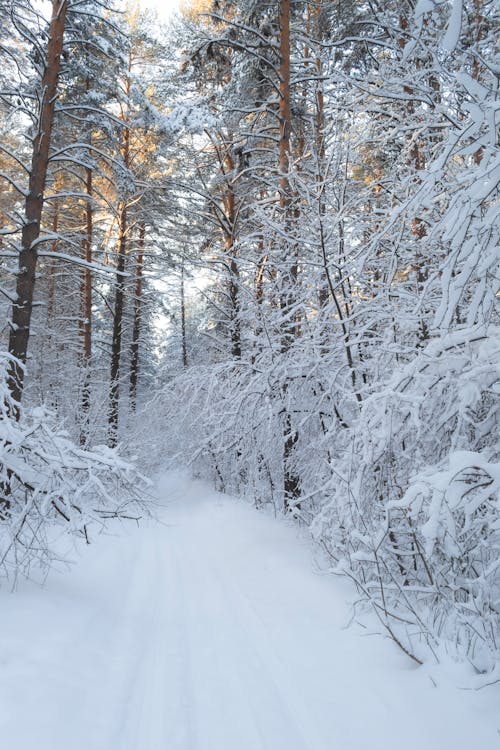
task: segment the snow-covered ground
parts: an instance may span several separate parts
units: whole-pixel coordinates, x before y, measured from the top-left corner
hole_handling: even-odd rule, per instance
[[[159,483],[163,522],[124,527],[118,536],[103,537],[83,552],[71,572],[52,573],[44,589],[23,582],[15,594],[0,590],[0,747],[10,750],[466,750],[500,748],[499,686],[476,691],[460,689],[458,673],[449,676],[445,669],[418,669],[390,642],[369,635],[357,625],[345,628],[350,613],[345,601],[353,592],[345,582],[315,573],[308,541],[299,537],[295,528],[178,475],[165,476]]]

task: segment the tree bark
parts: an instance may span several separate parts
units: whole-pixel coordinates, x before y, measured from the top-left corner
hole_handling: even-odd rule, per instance
[[[9,338],[9,354],[16,359],[8,367],[8,388],[14,401],[19,404],[22,398],[24,383],[24,366],[26,362],[32,313],[37,261],[37,242],[40,237],[41,222],[52,132],[60,71],[67,6],[66,0],[53,0],[47,48],[47,61],[41,84],[41,100],[39,114],[39,127],[33,141],[32,156],[28,192],[25,202],[25,215],[21,238],[21,249],[19,257],[19,269],[16,286],[16,299],[12,308],[11,328]],[[15,417],[19,419],[19,413],[17,409]]]
[[[116,446],[118,437],[120,383],[120,367],[125,289],[124,277],[128,235],[129,231],[128,222],[128,204],[127,195],[123,195],[118,205],[118,234],[116,279],[112,338],[110,384],[108,424],[109,425],[108,442],[111,448]],[[130,164],[130,129],[128,125],[128,115],[123,111],[122,116],[124,123],[121,151],[124,168],[128,171]],[[126,106],[128,107],[131,85],[131,75],[132,57],[129,53],[128,64],[128,73],[125,83]]]
[[[119,211],[119,229],[117,253],[116,282],[113,322],[111,357],[110,395],[109,414],[109,437],[108,442],[111,447],[115,447],[117,443],[119,414],[120,370],[121,347],[124,303],[125,290],[124,279],[128,224],[127,207],[126,202],[122,200]]]
[[[80,432],[80,444],[85,445],[88,438],[88,419],[90,408],[90,374],[92,350],[92,276],[91,267],[87,265],[82,271],[80,294],[81,294],[81,311],[83,346],[82,354],[84,373],[84,379],[82,391],[82,428]],[[83,242],[83,257],[87,264],[92,263],[93,219],[92,190],[93,176],[91,167],[86,167],[86,192],[87,198],[85,208],[85,236]]]
[[[233,186],[228,183],[226,189],[226,193],[224,202],[228,229],[225,232],[225,241],[227,260],[229,268],[229,292],[231,328],[231,353],[233,357],[237,359],[241,358],[241,336],[240,315],[239,292],[239,270],[235,255],[235,196]],[[234,166],[232,157],[228,150],[226,157],[227,174],[231,174]],[[230,143],[227,147],[229,150]]]
[[[187,344],[186,333],[186,316],[185,295],[184,272],[184,262],[181,269],[180,299],[181,305],[181,333],[182,355],[182,361],[183,367],[185,370],[188,366]]]
[[[92,274],[90,266],[92,261],[93,225],[93,171],[91,166],[87,166],[85,170],[85,184],[86,198],[84,211],[85,233],[82,245],[83,257],[88,265],[82,270],[81,285],[81,316],[82,324],[84,381],[82,391],[82,424],[80,434],[80,442],[83,446],[87,442],[89,429],[90,393],[90,374],[92,350]],[[88,75],[85,81],[85,92],[89,92],[91,88],[91,81]],[[90,147],[92,143],[92,124],[88,129],[88,141]],[[89,54],[89,45],[86,45],[86,59]]]
[[[296,335],[296,322],[291,314],[291,310],[294,303],[297,274],[297,265],[293,255],[293,245],[290,236],[293,221],[291,188],[289,179],[291,119],[290,74],[290,27],[291,5],[290,0],[281,0],[279,6],[280,47],[279,86],[280,93],[279,108],[280,123],[279,160],[278,164],[280,177],[279,182],[280,197],[279,198],[285,237],[280,243],[283,247],[280,260],[281,289],[280,296],[280,307],[282,314],[282,330],[281,347],[283,354],[290,348]],[[300,494],[300,478],[291,466],[292,450],[298,439],[298,434],[292,425],[291,417],[286,405],[288,387],[288,383],[284,382],[282,387],[283,409],[283,478],[284,510],[287,511],[293,507],[299,507],[296,501]]]
[[[131,350],[130,379],[130,406],[132,411],[136,411],[137,391],[137,387],[139,368],[139,340],[141,328],[142,314],[143,267],[144,259],[145,235],[145,223],[141,222],[139,230],[139,239],[136,266],[135,290],[133,312],[133,324]]]

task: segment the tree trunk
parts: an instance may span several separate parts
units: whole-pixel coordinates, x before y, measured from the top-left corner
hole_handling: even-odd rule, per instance
[[[109,426],[108,441],[110,447],[116,447],[118,436],[120,380],[120,367],[125,287],[124,277],[128,235],[129,231],[128,222],[128,206],[127,195],[123,195],[119,203],[118,212],[118,234],[116,280],[113,322],[111,357],[110,389],[108,422]],[[124,124],[121,152],[124,168],[128,171],[130,164],[130,129],[127,123],[129,116],[125,113],[121,113]],[[128,73],[125,83],[126,106],[128,106],[131,87],[131,75],[132,57],[129,53],[128,64]]]
[[[109,424],[109,447],[115,447],[117,443],[119,414],[119,391],[121,347],[125,289],[124,278],[128,223],[126,202],[122,201],[119,211],[119,229],[117,253],[116,285],[113,320],[110,387]]]
[[[143,270],[145,238],[145,223],[141,222],[139,230],[139,241],[136,265],[135,291],[133,315],[133,325],[131,349],[130,380],[130,406],[132,411],[136,411],[137,391],[137,385],[139,369],[139,340],[141,328],[142,308]]]
[[[185,296],[184,271],[184,262],[181,269],[180,299],[181,305],[181,332],[182,354],[182,362],[184,370],[188,367],[187,344],[186,335],[186,319]]]
[[[284,235],[284,239],[279,240],[282,247],[279,272],[281,277],[280,304],[283,316],[281,349],[284,353],[289,349],[297,335],[297,326],[295,318],[291,313],[295,300],[295,295],[298,270],[295,244],[291,238],[291,233],[294,223],[294,216],[291,186],[289,176],[289,170],[291,150],[291,124],[292,120],[291,109],[290,76],[290,0],[281,0],[279,21],[280,25],[280,82],[279,86],[280,94],[279,106],[280,128],[279,153],[279,197]]]
[[[235,254],[235,227],[236,217],[234,188],[232,180],[226,179],[224,191],[222,197],[224,208],[224,216],[225,220],[222,226],[227,267],[229,272],[228,287],[228,297],[230,305],[229,315],[230,325],[231,353],[232,357],[238,360],[241,356],[241,329],[239,291],[239,269]],[[230,133],[227,138],[222,138],[222,145],[214,145],[218,156],[221,173],[226,177],[233,174],[235,166],[232,150],[234,145],[233,137]]]
[[[291,120],[290,79],[290,19],[291,11],[290,0],[281,0],[279,6],[280,46],[279,88],[280,92],[279,108],[280,124],[279,159],[278,165],[280,176],[279,184],[280,194],[280,203],[285,239],[280,241],[283,246],[280,261],[281,288],[280,293],[280,306],[282,314],[282,330],[281,347],[283,354],[290,348],[296,335],[296,322],[290,312],[295,300],[295,291],[297,276],[297,266],[293,251],[293,245],[290,236],[293,220],[291,188],[289,177]],[[299,436],[292,426],[291,417],[286,405],[288,387],[288,383],[284,382],[282,388],[282,398],[284,403],[283,416],[283,434],[284,510],[288,511],[292,507],[299,507],[296,501],[300,494],[300,479],[291,466],[292,450]]]
[[[92,342],[92,274],[90,266],[86,266],[82,272],[81,286],[80,290],[81,298],[81,314],[82,324],[84,381],[82,391],[82,423],[80,433],[80,444],[85,445],[88,438],[88,423],[90,407],[90,385]],[[92,264],[93,218],[92,191],[93,174],[91,168],[86,167],[86,192],[87,198],[85,208],[85,236],[83,242],[83,257],[87,264]]]
[[[8,387],[11,395],[15,402],[19,403],[22,397],[24,382],[24,366],[26,362],[31,320],[37,261],[37,243],[39,239],[51,140],[60,68],[67,8],[67,0],[53,0],[47,48],[47,61],[41,84],[41,100],[39,114],[39,127],[33,141],[32,157],[28,193],[25,202],[25,217],[22,229],[19,269],[16,286],[16,301],[13,305],[11,327],[9,339],[9,353],[17,360],[9,365],[8,374]],[[16,419],[20,415],[16,409]]]
[[[48,294],[47,313],[47,325],[50,332],[55,316],[55,283],[56,263],[54,258],[51,258],[49,265]],[[53,253],[57,252],[59,243],[57,236],[59,227],[59,199],[57,196],[53,202],[53,209],[52,230],[54,237],[51,247]]]
[[[92,185],[93,177],[91,168],[87,168],[86,173],[86,190],[87,198],[85,212],[85,220],[86,226],[84,244],[83,242],[84,260],[88,265],[84,268],[83,285],[83,304],[84,322],[83,353],[85,362],[87,366],[90,364],[92,349],[92,272],[90,266],[92,262],[93,218],[92,191]]]
[[[239,270],[235,255],[234,233],[235,217],[235,200],[234,191],[231,185],[228,184],[225,199],[225,205],[227,224],[230,230],[225,232],[225,240],[227,260],[229,268],[229,291],[230,309],[231,329],[230,333],[231,337],[231,353],[233,357],[237,359],[241,358],[241,335],[240,316],[239,293]],[[233,163],[229,154],[227,157],[227,164],[228,172],[231,172],[233,168]]]
[[[80,291],[81,297],[81,311],[83,346],[83,357],[84,379],[82,391],[82,423],[80,433],[80,444],[85,445],[88,439],[90,402],[90,382],[92,347],[92,274],[90,266],[92,261],[93,223],[93,203],[92,199],[93,189],[93,172],[91,167],[87,166],[85,172],[85,181],[86,199],[84,212],[85,226],[85,234],[82,245],[83,257],[88,265],[82,270],[81,287]],[[91,88],[91,79],[87,75],[85,83],[85,92],[89,92]],[[92,124],[88,129],[88,141],[90,147],[92,143]],[[89,55],[89,45],[86,44],[86,60]]]

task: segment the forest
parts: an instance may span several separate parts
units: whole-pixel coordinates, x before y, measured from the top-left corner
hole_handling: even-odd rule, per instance
[[[378,629],[416,665],[451,655],[489,683],[500,678],[499,321],[495,303],[499,288],[498,18],[493,0],[191,0],[167,21],[140,4],[98,0],[0,0],[0,305],[2,313],[0,400],[0,581],[8,588],[23,578],[42,578],[59,562],[58,539],[69,534],[91,551],[96,537],[151,514],[150,480],[160,468],[182,466],[220,492],[238,498],[310,535],[324,570],[349,581],[355,593],[354,618],[370,611]]]

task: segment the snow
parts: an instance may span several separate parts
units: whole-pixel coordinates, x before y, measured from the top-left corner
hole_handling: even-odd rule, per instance
[[[346,581],[317,573],[312,564],[310,542],[291,524],[271,518],[240,501],[216,493],[203,484],[172,473],[158,480],[161,523],[122,526],[115,536],[102,536],[97,543],[79,551],[72,571],[53,572],[43,589],[24,582],[13,595],[4,589],[0,593],[0,727],[3,747],[13,750],[253,750],[453,750],[499,746],[498,685],[476,691],[459,689],[463,674],[446,666],[417,669],[395,646],[355,624],[348,627],[349,609],[345,602],[353,593]]]
[[[462,0],[454,0],[453,3],[449,21],[445,36],[442,41],[442,48],[448,51],[454,51],[458,44],[460,38],[462,18],[463,8]]]

